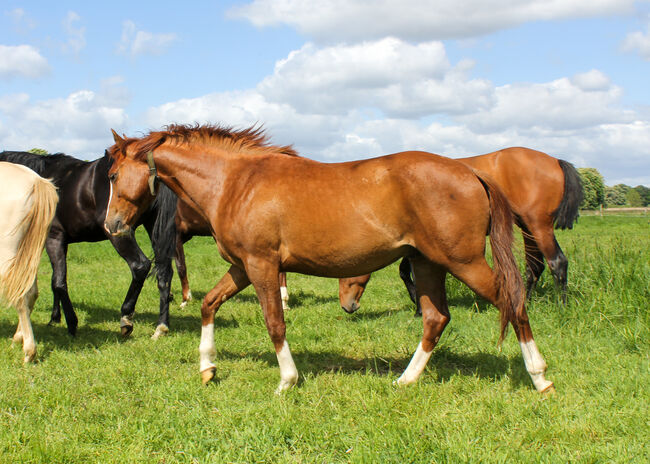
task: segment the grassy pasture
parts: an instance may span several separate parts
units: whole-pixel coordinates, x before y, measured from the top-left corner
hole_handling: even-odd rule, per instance
[[[154,281],[147,281],[138,305],[134,334],[126,341],[119,336],[119,308],[129,282],[128,268],[107,243],[71,245],[69,252],[69,287],[80,321],[78,336],[70,339],[63,326],[47,327],[51,302],[49,262],[44,254],[39,274],[40,296],[32,317],[39,350],[37,364],[23,366],[21,348],[9,346],[17,320],[15,311],[0,310],[0,463],[285,462],[289,463],[340,462],[648,462],[650,458],[650,316],[648,311],[650,264],[650,224],[646,217],[582,217],[573,231],[559,232],[557,237],[569,259],[570,297],[566,307],[561,307],[547,270],[528,308],[536,341],[549,366],[547,377],[555,382],[557,393],[547,398],[536,393],[527,374],[512,330],[498,352],[498,310],[477,300],[467,288],[450,277],[447,282],[452,318],[418,385],[400,389],[391,384],[405,368],[421,336],[421,321],[412,315],[412,306],[393,265],[373,275],[358,313],[348,316],[338,306],[337,281],[289,274],[290,310],[286,315],[288,337],[301,378],[298,386],[280,397],[272,394],[279,380],[279,370],[254,292],[250,288],[224,305],[216,317],[217,382],[202,387],[198,374],[199,312],[201,298],[227,269],[209,238],[196,238],[185,247],[195,300],[182,311],[173,302],[171,335],[155,342],[150,339],[157,316],[157,291]],[[175,276],[172,290],[180,299],[180,286]]]

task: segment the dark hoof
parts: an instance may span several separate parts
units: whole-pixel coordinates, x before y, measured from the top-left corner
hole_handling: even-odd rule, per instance
[[[50,326],[55,326],[61,323],[61,319],[55,320],[57,319],[50,319],[50,320],[47,325]]]
[[[129,326],[122,326],[121,329],[121,333],[124,338],[129,337],[131,334],[133,330],[133,326],[131,325]]]

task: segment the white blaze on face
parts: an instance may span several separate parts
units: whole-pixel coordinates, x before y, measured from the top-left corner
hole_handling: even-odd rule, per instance
[[[112,183],[109,179],[109,197],[108,201],[106,214],[104,227],[106,230],[106,231],[110,233],[106,224],[106,220],[109,216],[109,210],[112,198],[113,190]]]

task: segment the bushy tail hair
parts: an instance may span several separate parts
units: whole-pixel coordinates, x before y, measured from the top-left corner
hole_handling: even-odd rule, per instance
[[[506,335],[509,322],[515,324],[518,319],[522,315],[524,307],[524,288],[522,278],[512,251],[514,216],[508,201],[500,189],[486,174],[474,171],[483,185],[489,198],[490,216],[490,227],[489,231],[497,295],[497,302],[500,313],[500,320],[501,330],[498,344],[501,345]]]
[[[15,229],[19,233],[24,231],[15,256],[11,261],[6,271],[0,278],[0,293],[10,305],[15,307],[31,288],[35,280],[44,246],[52,220],[55,214],[58,201],[57,189],[49,180],[38,178],[28,199],[28,204],[31,198],[31,206],[29,211]]]
[[[579,215],[579,207],[583,199],[583,191],[581,179],[578,172],[572,164],[563,160],[558,160],[560,166],[564,175],[564,193],[560,204],[557,209],[553,212],[553,217],[556,229],[572,229],[574,223],[577,219]]]

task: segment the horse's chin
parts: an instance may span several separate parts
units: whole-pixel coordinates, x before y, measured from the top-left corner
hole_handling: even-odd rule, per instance
[[[355,313],[360,307],[359,303],[355,302],[345,306],[342,306],[342,308],[346,313],[351,314]]]

